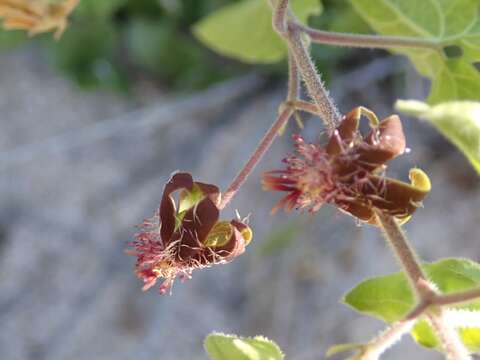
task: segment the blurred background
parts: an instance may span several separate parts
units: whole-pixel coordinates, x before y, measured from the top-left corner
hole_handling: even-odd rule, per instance
[[[0,32],[0,360],[80,359],[207,359],[201,343],[211,330],[248,336],[262,334],[276,341],[291,360],[321,359],[330,344],[367,341],[384,326],[381,322],[357,314],[338,302],[344,293],[364,278],[398,270],[398,266],[375,229],[357,225],[354,220],[327,206],[316,214],[269,214],[279,195],[262,192],[259,180],[261,172],[280,167],[282,158],[292,151],[290,134],[300,131],[293,121],[222,216],[230,219],[236,210],[250,217],[255,239],[245,254],[230,264],[196,272],[190,281],[175,284],[172,296],[160,296],[154,289],[144,294],[132,271],[135,259],[122,253],[135,232],[135,225],[152,215],[159,202],[164,184],[174,170],[190,170],[196,179],[226,187],[274,119],[285,94],[286,64],[251,66],[220,57],[204,47],[191,35],[190,26],[208,13],[232,0],[83,0],[62,39],[56,43],[49,34],[30,40],[21,32]],[[404,124],[411,153],[394,162],[390,174],[405,179],[411,166],[421,166],[432,177],[433,191],[406,229],[422,257],[427,260],[459,255],[480,261],[476,225],[480,220],[478,178],[462,156],[436,132],[416,120],[405,118]],[[383,51],[339,49],[315,45],[313,56],[342,112],[359,105],[367,106],[383,117],[392,113],[392,105],[397,98],[425,98],[429,86],[404,59]],[[324,0],[324,14],[311,20],[313,26],[337,31],[368,32],[368,28],[353,12],[346,1]],[[438,353],[420,348],[407,337],[385,355],[385,359],[441,359]],[[306,137],[314,141],[323,129],[319,120],[304,116]]]

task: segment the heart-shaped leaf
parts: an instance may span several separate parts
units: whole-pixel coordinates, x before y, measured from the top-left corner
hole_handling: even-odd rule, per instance
[[[473,64],[480,62],[480,18],[479,14],[480,4],[478,0],[350,0],[357,11],[370,25],[377,33],[392,36],[417,37],[427,39],[437,43],[445,51],[438,51],[427,49],[394,49],[395,52],[407,55],[421,74],[432,79],[432,87],[428,102],[437,103],[449,100],[480,100],[480,74]]]

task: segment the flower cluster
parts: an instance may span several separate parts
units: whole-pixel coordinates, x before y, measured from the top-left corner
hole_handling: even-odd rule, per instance
[[[4,18],[3,27],[8,30],[19,29],[28,30],[30,36],[49,31],[55,30],[55,38],[59,39],[67,25],[67,18],[80,2],[80,0],[50,1],[42,0],[0,0],[0,18]]]
[[[406,222],[420,205],[430,190],[431,185],[428,176],[419,169],[411,169],[410,174],[411,184],[384,177],[386,163],[405,152],[405,138],[399,116],[393,115],[380,122],[373,113],[359,106],[345,116],[324,147],[317,144],[307,144],[300,135],[294,135],[296,154],[285,159],[286,169],[267,172],[263,177],[263,185],[265,190],[283,191],[288,193],[277,205],[274,210],[282,207],[288,210],[306,208],[313,212],[319,210],[324,203],[333,204],[342,211],[370,224],[377,224],[374,210],[378,209],[396,218],[401,222]],[[358,129],[362,114],[370,118],[371,132],[363,138]]]
[[[165,279],[159,289],[162,294],[166,293],[177,276],[184,278],[190,278],[193,270],[227,262],[242,254],[252,238],[252,231],[243,220],[219,221],[219,210],[217,205],[220,200],[220,191],[216,186],[193,181],[191,175],[187,173],[175,173],[165,186],[159,210],[153,217],[140,225],[140,231],[136,236],[135,241],[129,244],[134,248],[127,253],[137,256],[136,271],[137,276],[144,281],[143,291],[151,288],[159,278]],[[178,202],[173,196],[178,192]]]

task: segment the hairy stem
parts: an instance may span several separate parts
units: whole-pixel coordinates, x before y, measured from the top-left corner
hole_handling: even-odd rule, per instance
[[[290,25],[292,22],[287,21],[289,17],[294,18],[288,8],[289,1],[281,0],[276,1],[269,0],[273,10],[274,24],[277,24],[275,28],[279,34],[285,38],[288,47],[303,80],[307,88],[308,93],[318,107],[318,114],[325,123],[329,133],[333,133],[337,124],[340,119],[340,115],[321,79],[310,56],[309,51],[303,40],[301,31]],[[278,24],[287,24],[284,30],[282,27],[278,32]]]
[[[438,295],[433,299],[433,303],[437,305],[442,305],[444,306],[460,304],[480,298],[480,288],[477,288],[469,290],[450,294],[442,295]]]
[[[291,52],[289,51],[288,63],[289,65],[289,75],[288,88],[287,101],[293,102],[298,100],[300,96],[300,75],[294,58]]]
[[[384,214],[381,210],[376,210],[377,219],[384,233],[385,237],[402,265],[412,287],[420,298],[424,303],[425,309],[430,305],[434,303],[438,296],[433,289],[428,287],[428,281],[420,265],[418,258],[410,245],[406,236],[394,217]],[[471,359],[467,350],[461,341],[458,334],[453,327],[445,321],[444,310],[438,306],[435,310],[428,313],[428,317],[432,326],[440,340],[448,360],[467,360]],[[424,309],[423,309],[414,316],[420,316]],[[422,301],[419,306],[422,306]]]
[[[318,115],[318,109],[316,105],[312,103],[305,101],[299,100],[295,100],[297,101],[287,101],[284,105],[290,106],[297,110],[303,111],[314,115]]]
[[[397,322],[393,324],[388,328],[377,336],[372,340],[363,348],[358,356],[353,359],[360,360],[376,360],[387,350],[394,345],[407,333],[412,329],[417,319],[410,319],[408,320],[402,320]]]
[[[412,287],[421,298],[425,292],[425,287],[422,283],[422,279],[425,283],[428,279],[421,268],[419,261],[404,232],[401,228],[396,219],[389,215],[385,214],[379,210],[375,211],[380,226],[388,243],[394,251],[406,274]]]
[[[438,310],[435,314],[431,312],[428,316],[429,321],[436,333],[439,338],[445,352],[447,360],[471,360],[471,358],[468,351],[463,344],[456,330],[445,321],[444,309],[438,308]]]
[[[340,119],[340,115],[321,79],[309,54],[309,52],[302,39],[301,34],[298,30],[289,29],[287,38],[287,42],[291,50],[296,63],[299,69],[310,96],[318,107],[318,112],[326,124],[329,133],[333,133],[334,130]]]
[[[287,32],[287,20],[288,6],[289,0],[278,0],[278,2],[276,5],[271,2],[272,6],[276,6],[276,11],[273,12],[273,16],[272,21],[274,30],[278,32],[280,34],[285,35]]]
[[[429,49],[437,51],[441,51],[442,47],[439,43],[433,40],[409,37],[384,36],[376,35],[369,35],[333,32],[319,30],[308,27],[298,23],[291,23],[288,25],[297,28],[308,35],[312,42],[320,44],[362,48],[378,48],[382,49],[401,48],[416,48]]]
[[[282,110],[276,121],[272,125],[258,145],[256,149],[244,166],[237,175],[225,192],[219,205],[219,208],[222,209],[229,203],[246,180],[250,174],[272,144],[278,133],[286,123],[294,111],[291,107],[287,107]]]

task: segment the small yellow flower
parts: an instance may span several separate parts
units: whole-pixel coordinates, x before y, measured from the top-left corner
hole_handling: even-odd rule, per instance
[[[65,30],[68,22],[67,18],[79,3],[80,0],[66,0],[62,1],[42,0],[0,0],[0,18],[3,18],[3,28],[7,30],[14,30],[18,29],[27,30],[30,37],[44,32],[55,31],[54,36],[57,41]]]

